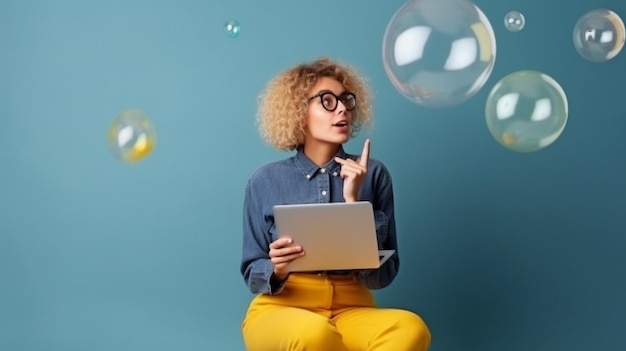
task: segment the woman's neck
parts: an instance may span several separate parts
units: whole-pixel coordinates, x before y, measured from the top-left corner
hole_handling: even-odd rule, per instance
[[[325,144],[306,145],[306,143],[303,147],[303,151],[306,156],[314,163],[321,168],[323,166],[333,159],[339,149],[340,146],[336,144],[331,144],[323,143]]]

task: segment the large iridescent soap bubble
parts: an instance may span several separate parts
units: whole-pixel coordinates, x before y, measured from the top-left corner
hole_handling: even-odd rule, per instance
[[[542,72],[530,70],[525,70],[510,73],[495,84],[488,96],[485,107],[486,122],[491,135],[503,146],[513,151],[520,152],[535,152],[548,146],[558,139],[566,125],[568,117],[568,106],[566,94],[557,81]]]
[[[427,107],[438,108],[459,104],[469,99],[481,89],[491,74],[495,62],[496,52],[496,43],[494,33],[489,21],[482,11],[471,2],[466,0],[412,0],[403,5],[393,16],[386,27],[382,48],[384,68],[388,77],[395,88],[404,96],[414,103]]]
[[[585,59],[592,62],[605,62],[615,57],[623,49],[625,38],[625,27],[621,18],[613,11],[605,9],[595,9],[585,14],[579,18],[574,27],[573,36],[574,45],[579,54]]]
[[[143,159],[153,150],[156,140],[156,134],[155,129],[150,120],[141,110],[129,109],[121,112],[112,122],[108,131],[108,141],[109,147],[114,156],[125,162],[136,162]]]

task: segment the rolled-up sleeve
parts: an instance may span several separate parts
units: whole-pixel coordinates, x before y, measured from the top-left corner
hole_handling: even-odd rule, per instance
[[[397,275],[399,268],[399,257],[397,243],[395,221],[393,187],[391,178],[386,169],[382,165],[379,174],[377,174],[373,184],[374,192],[372,200],[374,211],[374,216],[378,241],[379,249],[384,250],[395,250],[395,252],[382,266],[377,269],[369,270],[364,270],[359,273],[359,278],[365,286],[371,289],[380,289],[390,285]]]
[[[272,286],[271,281],[271,277],[273,273],[273,267],[270,260],[268,252],[271,241],[271,235],[269,229],[272,225],[271,221],[264,212],[263,205],[261,201],[262,197],[257,191],[257,186],[252,178],[246,186],[243,211],[243,234],[242,259],[240,269],[246,283],[252,293],[257,293],[274,294],[280,292],[282,285]]]

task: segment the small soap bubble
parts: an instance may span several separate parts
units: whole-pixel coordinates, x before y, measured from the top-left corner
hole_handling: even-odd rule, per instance
[[[588,12],[579,18],[574,27],[573,36],[574,45],[577,51],[584,59],[594,62],[602,62],[607,61],[615,57],[623,49],[625,38],[625,27],[623,21],[615,12],[605,9],[597,9]]]
[[[128,109],[121,112],[112,122],[108,131],[108,141],[109,147],[114,156],[122,161],[131,163],[141,160],[145,157],[153,150],[156,140],[156,135],[154,127],[147,116],[141,111],[132,109]]]
[[[506,29],[512,32],[519,32],[524,28],[525,24],[525,18],[521,12],[515,11],[509,11],[505,16],[504,20],[504,24]]]
[[[239,22],[235,20],[229,20],[225,23],[224,28],[224,30],[227,36],[231,38],[235,38],[239,36],[241,28]]]

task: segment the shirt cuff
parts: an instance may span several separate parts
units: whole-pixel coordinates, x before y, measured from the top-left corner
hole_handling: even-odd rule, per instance
[[[288,277],[285,279],[281,281],[275,278],[275,277],[272,271],[269,278],[270,286],[270,295],[275,295],[280,293],[283,289]]]

